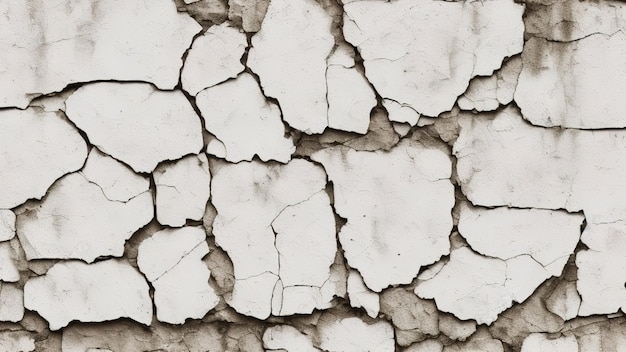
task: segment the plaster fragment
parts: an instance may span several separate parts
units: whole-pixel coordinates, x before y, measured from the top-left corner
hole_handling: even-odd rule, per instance
[[[450,2],[431,0],[401,0],[397,1],[357,1],[344,4],[343,32],[347,41],[357,47],[363,58],[367,77],[381,96],[409,106],[419,113],[434,116],[451,109],[457,97],[465,91],[471,78],[477,75],[488,75],[500,67],[503,59],[522,51],[524,26],[522,20],[524,6],[510,1],[468,2]]]
[[[358,308],[364,308],[370,318],[377,318],[380,309],[379,295],[371,291],[366,287],[360,274],[355,270],[351,270],[347,280],[347,290],[351,307]]]
[[[24,295],[23,290],[16,285],[3,282],[0,282],[0,321],[20,322],[24,316]],[[2,338],[0,336],[0,350],[4,346],[1,342]]]
[[[393,128],[396,133],[397,134],[401,137],[403,137],[407,135],[410,131],[411,127],[412,126],[406,123],[392,123]]]
[[[124,249],[124,243],[137,230],[149,222],[153,216],[153,204],[151,192],[144,192],[126,202],[112,201],[107,199],[100,186],[89,181],[81,173],[73,173],[63,177],[51,187],[46,197],[40,202],[25,205],[17,210],[17,233],[28,260],[37,259],[81,259],[90,263],[100,256],[122,256]]]
[[[571,213],[583,210],[588,223],[612,222],[623,218],[626,207],[626,197],[618,190],[626,175],[626,169],[616,166],[626,162],[626,141],[623,137],[624,132],[608,130],[591,132],[587,131],[551,129],[535,127],[525,122],[518,111],[511,106],[492,115],[464,115],[458,120],[461,128],[453,147],[453,152],[457,158],[457,173],[463,192],[472,203],[483,206],[509,206],[526,208],[565,209]]]
[[[588,224],[582,236],[582,242],[590,249],[578,251],[576,258],[576,264],[578,271],[577,289],[580,294],[582,300],[578,314],[582,316],[613,313],[619,310],[626,311],[626,258],[624,254],[626,250],[626,220],[607,224]]]
[[[416,294],[424,298],[434,298],[440,310],[452,313],[461,320],[474,319],[480,324],[489,324],[496,320],[498,314],[511,306],[513,298],[511,293],[507,291],[504,285],[506,281],[506,261],[484,257],[476,254],[466,247],[462,247],[451,252],[449,262],[433,278],[419,282],[415,290]]]
[[[266,329],[263,335],[263,344],[265,349],[271,351],[280,350],[288,352],[317,352],[321,350],[314,347],[311,337],[308,336],[302,333],[292,326],[286,325],[276,325]]]
[[[329,66],[326,71],[328,111],[328,127],[340,130],[349,131],[363,134],[367,133],[370,120],[370,112],[377,104],[375,94],[365,77],[355,68],[353,49],[346,44],[343,44],[336,48],[328,59]]]
[[[178,82],[182,55],[189,46],[194,35],[201,30],[200,25],[186,15],[177,13],[174,3],[170,0],[154,0],[147,7],[142,0],[123,1],[119,0],[104,0],[80,3],[69,0],[54,1],[31,1],[6,3],[0,10],[0,27],[5,29],[0,36],[0,50],[3,54],[0,63],[0,81],[9,83],[0,87],[0,107],[14,106],[25,108],[32,97],[59,91],[71,83],[101,80],[139,81],[151,82],[162,89],[172,89]]]
[[[105,154],[104,154],[94,147],[90,152],[84,167],[81,172],[89,181],[99,186],[107,199],[112,201],[127,202],[131,199],[145,192],[149,192],[150,183],[147,177],[134,173],[129,167]]]
[[[458,227],[460,233],[474,250],[488,256],[483,258],[466,248],[459,248],[452,252],[450,261],[432,278],[423,278],[414,291],[423,298],[434,298],[441,310],[452,313],[461,319],[474,319],[479,323],[491,324],[498,314],[510,306],[513,301],[520,303],[526,300],[542,282],[552,276],[559,276],[578,242],[583,216],[579,214],[570,214],[546,210],[497,208],[493,209],[473,208],[462,202]]]
[[[210,174],[208,160],[205,154],[187,156],[172,163],[161,163],[154,171],[153,175],[156,188],[156,215],[160,224],[176,227],[180,227],[184,225],[187,219],[200,221],[205,212],[205,208],[210,196]]]
[[[489,111],[497,109],[499,105],[497,98],[497,78],[495,74],[487,77],[476,77],[471,80],[468,88],[464,94],[458,100],[458,104],[461,109],[466,110]]]
[[[223,23],[223,24],[212,26],[201,36],[194,40],[193,44],[187,55],[181,74],[181,81],[183,89],[193,96],[195,96],[203,89],[214,86],[231,78],[235,78],[238,74],[244,70],[241,60],[247,46],[247,42],[246,35],[233,27],[228,22]]]
[[[420,118],[420,114],[412,108],[405,104],[401,104],[393,100],[389,99],[383,99],[383,106],[387,111],[389,120],[394,122],[405,123],[409,124],[411,126],[415,126]]]
[[[513,96],[517,85],[517,81],[522,68],[522,61],[520,56],[516,56],[504,62],[500,70],[489,76],[482,76],[476,77],[471,80],[468,88],[463,95],[458,100],[459,107],[464,110],[489,111],[495,110],[501,105],[507,105],[513,100]]]
[[[622,59],[626,54],[626,34],[620,31],[609,35],[595,34],[575,42],[567,43],[552,42],[539,38],[532,38],[527,41],[522,55],[523,67],[515,94],[515,99],[522,111],[524,117],[534,125],[550,127],[555,126],[584,129],[621,128],[626,127],[626,120],[623,114],[626,104],[620,93],[626,81],[626,65]]]
[[[209,250],[204,230],[200,227],[185,227],[178,229],[167,229],[156,232],[153,236],[140,243],[137,261],[139,269],[152,284],[155,289],[154,298],[157,320],[173,324],[183,324],[187,318],[202,319],[208,311],[217,305],[219,298],[208,284],[210,272],[202,258],[208,254]]]
[[[292,127],[308,134],[321,133],[328,125],[327,112],[328,106],[326,80],[327,58],[334,45],[334,38],[330,31],[332,19],[315,0],[275,0],[270,2],[261,30],[252,37],[252,47],[249,51],[247,65],[259,76],[265,95],[276,98],[280,105],[284,120]]]
[[[393,327],[386,321],[379,321],[369,324],[356,317],[349,318],[337,319],[328,323],[318,326],[318,330],[320,342],[319,346],[322,350],[330,352],[357,352],[375,349],[377,352],[391,352],[395,350]]]
[[[291,137],[285,137],[285,127],[282,123],[280,109],[276,104],[267,101],[253,76],[247,73],[243,73],[235,79],[204,90],[198,94],[196,101],[204,119],[206,129],[218,139],[208,143],[207,152],[232,162],[249,161],[257,154],[262,161],[274,160],[284,163],[288,162],[296,148]]]
[[[57,263],[43,276],[32,278],[26,282],[24,289],[24,304],[26,308],[37,312],[50,323],[50,330],[57,330],[64,327],[73,320],[77,320],[85,322],[97,322],[113,320],[123,317],[127,317],[148,326],[152,320],[152,304],[148,292],[149,288],[143,276],[124,260],[112,259],[89,264],[77,261],[70,261]]]
[[[554,211],[538,209],[516,209],[501,207],[492,209],[473,207],[466,203],[461,203],[458,228],[459,232],[473,249],[487,256],[494,257],[506,260],[525,255],[530,256],[532,260],[547,268],[556,261],[567,260],[574,250],[580,238],[580,227],[584,219],[583,214],[572,214],[560,211]],[[552,275],[559,276],[564,264],[559,267],[555,267]]]
[[[68,98],[66,111],[69,118],[86,133],[91,143],[102,151],[127,164],[137,172],[152,172],[159,162],[166,160],[174,160],[191,153],[198,153],[203,146],[201,122],[189,102],[180,91],[160,91],[146,83],[127,83],[101,82],[83,86]]]
[[[20,277],[16,260],[17,254],[15,249],[10,242],[0,242],[0,281],[5,282],[15,282],[19,281]]]
[[[333,295],[324,293],[321,289],[330,276],[329,268],[334,261],[336,251],[335,222],[328,196],[325,192],[326,176],[321,168],[310,162],[299,159],[295,159],[284,165],[272,163],[264,164],[256,161],[233,164],[217,162],[211,188],[212,202],[218,212],[212,227],[217,244],[227,252],[233,263],[235,280],[232,296],[227,301],[238,312],[264,320],[270,315],[288,315],[298,313],[310,314],[315,307],[325,308]]]
[[[452,226],[450,211],[454,203],[453,188],[449,180],[451,169],[450,159],[444,152],[405,139],[388,152],[362,152],[343,147],[327,148],[312,155],[312,159],[323,164],[329,178],[334,184],[335,208],[340,216],[348,220],[339,233],[339,238],[350,266],[360,271],[366,284],[372,291],[379,292],[389,285],[410,283],[419,271],[420,267],[433,263],[449,251],[448,236]]]
[[[228,16],[231,21],[240,23],[245,32],[257,32],[261,29],[261,25],[266,14],[270,1],[268,0],[256,0],[252,1],[244,0],[228,0],[229,10]]]
[[[576,339],[573,335],[568,335],[556,338],[549,338],[547,334],[535,333],[530,335],[525,339],[521,348],[521,352],[564,352],[579,351],[579,346]]]
[[[78,132],[64,117],[61,112],[46,112],[36,108],[30,108],[25,110],[7,109],[0,110],[0,150],[2,154],[0,161],[0,209],[9,209],[19,205],[31,198],[41,198],[55,181],[63,175],[81,168],[87,155],[87,147],[85,142]]]
[[[10,210],[0,209],[0,241],[7,241],[11,239],[15,236],[16,230],[16,218],[15,213]]]

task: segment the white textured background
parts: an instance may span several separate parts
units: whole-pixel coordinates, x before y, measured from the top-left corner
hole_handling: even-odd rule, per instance
[[[626,5],[620,1],[509,0],[457,1],[423,0],[0,0],[0,351],[328,352],[391,351],[424,352],[611,352],[626,351],[626,170]]]

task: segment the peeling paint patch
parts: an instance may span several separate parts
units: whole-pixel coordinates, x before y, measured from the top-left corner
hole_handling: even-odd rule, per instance
[[[112,320],[122,317],[128,317],[145,325],[149,325],[152,319],[152,304],[148,292],[148,286],[143,276],[124,260],[112,259],[89,264],[77,261],[69,261],[56,264],[43,276],[29,280],[24,287],[24,304],[26,308],[37,312],[50,323],[50,330],[57,330],[64,327],[73,320],[78,320],[86,322],[98,322]]]
[[[206,235],[203,229],[199,227],[186,227],[180,229],[162,230],[140,243],[137,261],[138,266],[155,288],[154,298],[157,320],[173,324],[183,324],[187,318],[200,319],[219,302],[219,298],[208,284],[210,272],[202,261],[203,257],[209,253],[209,248],[205,239]]]
[[[45,198],[40,202],[25,205],[17,210],[17,233],[28,260],[37,259],[80,259],[90,263],[100,256],[122,256],[125,242],[137,230],[148,223],[153,218],[153,204],[151,192],[144,192],[125,202],[108,200],[99,185],[91,182],[79,173],[72,173],[62,178],[54,184]]]
[[[205,154],[187,156],[171,163],[162,163],[154,170],[153,175],[156,188],[156,215],[160,224],[176,227],[184,226],[187,219],[200,221],[205,213],[205,208],[210,196],[210,181],[211,177],[207,158]]]
[[[0,161],[0,208],[9,209],[19,205],[31,198],[41,198],[55,181],[63,175],[77,170],[81,168],[87,156],[87,147],[85,142],[78,132],[63,116],[61,112],[45,112],[39,109],[32,108],[24,110],[10,109],[0,110],[0,150],[2,154]]]
[[[285,127],[281,119],[280,109],[276,104],[267,101],[260,89],[256,80],[249,73],[243,73],[235,79],[202,91],[197,96],[196,101],[204,119],[206,129],[216,137],[207,144],[207,153],[221,157],[230,162],[249,161],[257,154],[262,161],[274,160],[284,163],[288,162],[295,149],[292,138],[285,137]],[[242,139],[247,142],[241,144]]]
[[[390,285],[410,283],[424,265],[432,264],[449,251],[448,236],[452,226],[450,211],[453,205],[453,187],[449,180],[451,165],[449,157],[438,149],[425,147],[415,142],[404,140],[388,152],[360,152],[344,147],[328,148],[313,154],[312,158],[322,164],[334,185],[335,197],[335,208],[339,215],[347,219],[347,223],[340,231],[339,238],[350,266],[358,270],[369,288],[377,293]]]
[[[471,78],[477,75],[489,75],[501,66],[503,58],[522,52],[524,26],[522,20],[524,6],[507,0],[480,2],[451,2],[431,0],[421,0],[417,2],[409,0],[387,1],[354,1],[344,5],[344,19],[343,32],[348,42],[357,47],[364,61],[366,76],[383,98],[391,99],[401,104],[406,104],[422,115],[435,116],[450,109],[459,95],[465,91]]]
[[[328,281],[330,274],[329,269],[334,260],[336,251],[335,222],[328,196],[324,191],[326,184],[326,176],[320,167],[310,162],[298,159],[285,164],[264,164],[256,161],[233,164],[216,162],[211,191],[213,203],[218,213],[213,224],[213,232],[217,244],[227,252],[234,265],[235,283],[229,304],[240,313],[264,319],[271,315],[289,315],[297,313],[311,313],[313,309],[327,307],[333,296],[332,282]],[[240,246],[247,242],[249,246]]]
[[[68,118],[86,133],[91,143],[95,145],[102,151],[127,164],[137,172],[152,172],[159,162],[166,160],[174,160],[190,153],[197,153],[202,147],[202,132],[199,118],[183,94],[179,91],[166,92],[158,90],[148,84],[103,82],[83,86],[70,96],[66,102]]]
[[[150,82],[163,89],[172,89],[178,82],[182,55],[189,45],[193,37],[202,28],[188,16],[177,13],[172,0],[155,0],[148,6],[141,0],[122,1],[118,0],[103,0],[81,3],[69,0],[57,1],[38,1],[9,2],[0,7],[0,27],[9,29],[0,33],[0,50],[3,54],[0,63],[0,81],[5,83],[0,88],[0,106],[25,108],[32,97],[60,91],[70,83],[100,80],[143,81]]]

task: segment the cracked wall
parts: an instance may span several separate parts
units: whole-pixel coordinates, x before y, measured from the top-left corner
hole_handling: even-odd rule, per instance
[[[549,351],[626,352],[626,127],[624,95],[626,88],[626,4],[618,1],[530,0],[441,1],[437,0],[29,0],[0,2],[0,326],[0,352],[60,351],[75,352],[115,351],[234,352],[278,351],[535,352]]]

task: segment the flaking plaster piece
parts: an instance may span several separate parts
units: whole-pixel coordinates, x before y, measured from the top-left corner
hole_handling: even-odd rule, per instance
[[[393,100],[389,99],[383,99],[383,105],[387,112],[389,120],[394,122],[405,123],[409,124],[411,126],[415,126],[420,118],[420,114],[412,108],[405,104],[401,104]]]
[[[16,248],[12,244],[13,241],[9,242],[8,241],[4,242],[0,242],[0,282],[17,282],[20,278],[19,271],[17,263],[17,257]]]
[[[555,126],[584,129],[623,128],[626,124],[623,112],[626,108],[626,101],[621,93],[626,85],[626,64],[623,59],[626,55],[626,34],[620,31],[613,34],[595,34],[571,43],[550,42],[540,38],[532,38],[528,40],[522,53],[523,67],[515,93],[515,99],[526,119],[535,125],[550,127]]]
[[[249,73],[243,73],[235,79],[204,90],[197,95],[196,102],[205,122],[205,128],[217,138],[211,140],[207,147],[207,153],[222,157],[231,162],[250,161],[257,154],[262,161],[275,160],[286,164],[291,158],[291,154],[296,150],[291,137],[285,137],[285,127],[281,119],[280,108],[275,104],[266,100],[256,80]]]
[[[66,100],[68,118],[84,131],[92,144],[105,153],[127,164],[138,172],[152,172],[159,162],[166,160],[174,160],[191,153],[198,153],[203,145],[201,121],[181,91],[161,91],[146,83],[128,83],[102,82],[82,86]]]
[[[212,26],[201,36],[195,39],[193,44],[187,55],[181,74],[181,81],[183,89],[193,96],[197,95],[203,89],[214,86],[231,78],[235,78],[238,74],[244,70],[241,60],[247,46],[247,42],[246,35],[236,28],[232,27],[230,23],[226,22],[223,24]]]
[[[0,282],[0,321],[7,322],[5,321],[18,322],[22,320],[24,316],[24,297],[23,290],[16,285],[3,282]],[[0,337],[0,349],[3,347]]]
[[[153,204],[151,191],[145,192],[135,196],[126,202],[108,200],[100,185],[91,182],[80,173],[73,173],[63,177],[51,187],[46,197],[40,202],[28,203],[17,210],[17,233],[28,260],[37,259],[81,259],[90,263],[100,256],[121,256],[124,251],[124,243],[138,229],[150,222],[153,216]]]
[[[423,277],[418,277],[420,281],[415,290],[417,295],[424,298],[434,298],[438,309],[451,313],[463,320],[474,319],[480,324],[490,324],[496,320],[498,314],[511,306],[513,299],[513,294],[504,287],[507,279],[507,263],[499,259],[485,257],[477,254],[466,247],[462,247],[451,252],[450,259],[434,277],[421,281]]]
[[[452,225],[451,209],[454,203],[453,187],[449,179],[451,172],[451,159],[442,150],[405,139],[388,152],[363,152],[344,147],[327,148],[312,155],[312,159],[322,164],[334,185],[335,207],[337,214],[348,220],[339,233],[339,238],[349,264],[360,272],[366,284],[371,290],[378,292],[390,285],[411,283],[422,266],[431,264],[450,251],[448,238]]]
[[[481,256],[465,247],[452,251],[450,260],[433,278],[421,277],[415,291],[420,297],[434,298],[440,310],[452,313],[462,320],[473,319],[480,324],[491,324],[503,310],[511,306],[512,302],[520,303],[526,300],[542,282],[552,276],[560,276],[568,258],[573,252],[580,237],[580,229],[583,219],[582,215],[547,210],[502,208],[490,209],[473,208],[463,202],[461,206],[458,230],[474,250],[485,256]]]
[[[626,313],[626,258],[624,254],[626,250],[626,221],[621,220],[613,223],[601,224],[588,224],[583,233],[581,240],[590,249],[578,251],[576,258],[576,264],[578,271],[577,289],[582,299],[578,315],[585,316],[596,314],[604,314],[613,313],[619,310]]]
[[[473,78],[470,82],[468,89],[465,92],[458,100],[459,107],[464,110],[489,111],[495,110],[501,105],[507,105],[512,101],[517,84],[518,78],[522,69],[522,60],[520,56],[516,56],[504,62],[501,69],[497,71],[492,75],[487,77],[482,76]]]
[[[264,164],[256,161],[231,164],[216,161],[211,190],[212,202],[218,212],[213,224],[213,232],[217,244],[227,252],[234,266],[235,281],[232,296],[227,301],[238,312],[264,320],[270,315],[289,315],[299,313],[311,313],[314,308],[326,309],[334,294],[324,289],[325,285],[331,284],[329,268],[334,261],[336,252],[335,221],[326,191],[326,176],[322,168],[308,161],[296,159],[284,165],[272,163]]]
[[[348,318],[338,318],[325,324],[321,324],[318,328],[319,339],[320,343],[319,346],[322,350],[330,352],[358,352],[370,350],[380,352],[393,352],[395,349],[393,327],[387,322],[383,321],[379,321],[369,324],[356,317],[350,317]]]
[[[9,209],[19,205],[31,198],[41,198],[55,181],[63,175],[81,168],[87,156],[87,147],[84,140],[76,129],[65,118],[61,112],[46,112],[37,108],[30,108],[25,110],[9,109],[0,110],[0,150],[2,154],[0,161],[0,209]]]
[[[460,2],[452,2],[432,0],[409,0],[387,1],[378,0],[374,1],[355,1],[344,5],[343,33],[347,41],[357,47],[364,61],[366,76],[381,96],[409,106],[421,114],[434,116],[451,109],[458,96],[465,91],[471,78],[478,75],[490,75],[501,66],[502,60],[522,51],[524,26],[522,20],[524,6],[511,0]]]
[[[203,217],[210,194],[210,174],[208,160],[205,154],[187,156],[172,163],[167,162],[158,165],[153,174],[156,190],[156,213],[158,222],[163,225],[178,227],[185,225],[187,219],[199,221]]]
[[[26,282],[24,289],[24,304],[27,309],[38,312],[49,324],[51,330],[57,330],[64,327],[73,320],[85,322],[98,322],[127,317],[148,326],[152,320],[152,303],[148,292],[149,288],[143,276],[125,260],[113,259],[90,264],[77,261],[71,261],[56,263],[44,276],[32,278]]]
[[[328,125],[327,112],[328,108],[326,75],[327,59],[334,45],[334,39],[331,33],[331,18],[315,0],[274,0],[270,3],[260,31],[252,37],[252,46],[249,52],[247,64],[259,77],[265,95],[277,99],[281,108],[284,120],[292,127],[308,134],[321,133]]]
[[[286,325],[275,325],[277,326],[272,326],[266,329],[263,334],[263,344],[267,351],[305,352],[319,352],[320,350],[313,345],[312,338],[302,333],[292,326]]]
[[[457,171],[462,191],[473,204],[484,206],[508,206],[524,208],[565,209],[570,212],[584,211],[587,223],[604,223],[623,219],[626,211],[626,198],[620,187],[626,177],[626,169],[617,166],[626,162],[626,141],[623,131],[605,130],[593,132],[567,129],[554,129],[535,127],[524,121],[518,110],[512,106],[492,114],[463,114],[459,120],[460,128],[459,136],[454,143],[453,152],[457,159]]]
[[[326,72],[327,90],[328,116],[328,127],[339,130],[349,131],[363,134],[367,133],[370,120],[370,111],[377,105],[376,96],[369,83],[361,73],[355,68],[354,53],[354,49],[345,43],[341,43],[335,50],[328,59],[328,67]]]
[[[101,80],[139,81],[151,82],[163,89],[172,89],[178,82],[183,53],[189,46],[194,35],[201,30],[200,25],[186,15],[177,13],[173,0],[152,0],[149,7],[143,0],[103,0],[80,3],[69,0],[53,1],[25,1],[5,3],[0,10],[0,27],[4,29],[0,35],[0,50],[3,54],[0,60],[0,82],[5,82],[0,89],[0,107],[15,106],[25,109],[32,97],[59,91],[71,83]]]
[[[202,319],[208,311],[217,305],[219,298],[209,284],[210,271],[202,260],[209,252],[205,231],[200,227],[185,227],[178,229],[167,229],[157,232],[140,244],[138,251],[137,263],[140,270],[152,284],[155,289],[154,298],[157,320],[173,324],[183,324],[187,318]]]
[[[16,232],[16,218],[15,214],[10,210],[0,209],[0,241],[7,241],[11,239],[15,236]]]
[[[548,337],[547,334],[539,333],[534,333],[525,338],[521,348],[521,352],[563,352],[582,351],[584,350],[579,350],[579,345],[575,336],[569,335],[553,338]],[[602,351],[606,351],[603,348]]]
[[[145,192],[149,192],[150,182],[147,177],[135,173],[126,165],[101,152],[95,147],[91,149],[84,167],[81,171],[84,176],[91,182],[97,185],[101,188],[104,195],[108,200],[112,201],[127,202],[131,199]]]
[[[558,277],[568,258],[573,252],[580,238],[580,228],[584,219],[583,214],[571,214],[566,212],[537,209],[516,209],[501,207],[492,209],[473,207],[466,202],[460,204],[460,213],[458,227],[459,233],[465,238],[472,249],[486,256],[499,258],[504,260],[527,255],[526,259],[534,261],[548,269],[552,269],[551,274]]]
[[[364,308],[370,318],[377,318],[380,308],[379,295],[371,291],[366,287],[360,274],[355,270],[351,270],[347,280],[347,291],[351,307],[358,308]]]

